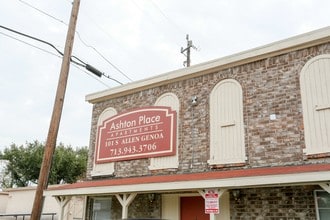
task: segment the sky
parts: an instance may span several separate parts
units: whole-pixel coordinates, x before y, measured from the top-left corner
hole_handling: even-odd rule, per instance
[[[77,65],[71,64],[60,126],[57,141],[73,147],[89,146],[89,142],[92,112],[92,105],[84,100],[86,95],[120,86],[115,80],[125,84],[179,69],[184,68],[183,63],[186,58],[181,52],[181,47],[186,48],[186,34],[196,47],[191,52],[191,66],[237,53],[325,27],[330,25],[330,1],[325,0],[174,0],[81,0],[72,55],[95,67],[114,80],[105,77],[99,78]],[[20,145],[36,140],[44,142],[47,137],[62,60],[61,56],[55,49],[48,45],[0,28],[0,151],[13,144]],[[54,45],[58,50],[63,51],[73,2],[69,0],[0,0],[0,25],[40,39]]]

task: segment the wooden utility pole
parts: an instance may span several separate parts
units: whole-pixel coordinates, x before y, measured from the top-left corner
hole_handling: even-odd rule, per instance
[[[43,192],[48,186],[48,180],[52,162],[52,158],[55,150],[57,137],[63,106],[68,76],[73,45],[74,39],[75,30],[79,8],[80,0],[74,0],[67,34],[64,53],[62,63],[60,75],[58,83],[56,95],[50,124],[42,163],[39,175],[38,184],[35,195],[31,216],[31,220],[40,220],[41,218],[42,211],[44,199]]]

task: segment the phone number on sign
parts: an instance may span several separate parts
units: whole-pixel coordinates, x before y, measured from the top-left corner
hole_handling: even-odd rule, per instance
[[[151,152],[157,150],[157,146],[156,143],[151,143],[153,144],[142,144],[138,146],[128,146],[116,148],[110,149],[110,155],[113,156],[119,156],[135,154],[140,153],[144,153]]]

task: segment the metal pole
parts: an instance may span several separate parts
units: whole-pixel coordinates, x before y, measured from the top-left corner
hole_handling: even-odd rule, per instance
[[[56,141],[62,112],[67,82],[69,70],[70,62],[74,39],[75,30],[79,8],[80,0],[74,0],[67,34],[65,48],[62,63],[60,75],[58,83],[56,95],[50,124],[42,163],[39,175],[38,184],[35,195],[31,216],[31,220],[39,220],[41,217],[44,199],[43,192],[48,186],[48,181],[52,160],[56,145]]]
[[[186,60],[184,63],[184,66],[189,67],[191,63],[190,55],[190,51],[191,47],[195,49],[198,49],[192,44],[192,40],[189,40],[189,36],[187,33],[186,37],[187,43],[187,47],[185,49],[181,48],[181,53],[185,55],[187,59]],[[186,53],[186,54],[184,53],[185,51]]]
[[[189,67],[190,65],[190,61],[191,63],[190,58],[190,49],[192,45],[192,41],[190,40],[189,39],[189,35],[186,36],[187,42],[187,57],[186,66]]]

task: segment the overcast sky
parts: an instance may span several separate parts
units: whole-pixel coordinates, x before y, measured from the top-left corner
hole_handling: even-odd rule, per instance
[[[330,1],[326,0],[181,0],[81,0],[73,54],[85,62],[94,66],[106,74],[125,84],[134,81],[182,68],[185,58],[180,52],[181,47],[186,47],[186,33],[199,50],[193,50],[191,55],[192,65],[223,57],[324,27],[330,25]],[[0,28],[0,151],[14,143],[19,145],[36,140],[45,141],[47,136],[61,64],[61,56],[51,47]],[[0,25],[10,28],[46,41],[63,51],[72,5],[72,0],[0,0]],[[104,78],[96,78],[77,66],[71,64],[61,123],[57,141],[75,147],[89,145],[92,105],[85,101],[85,95],[118,86],[117,82]]]

